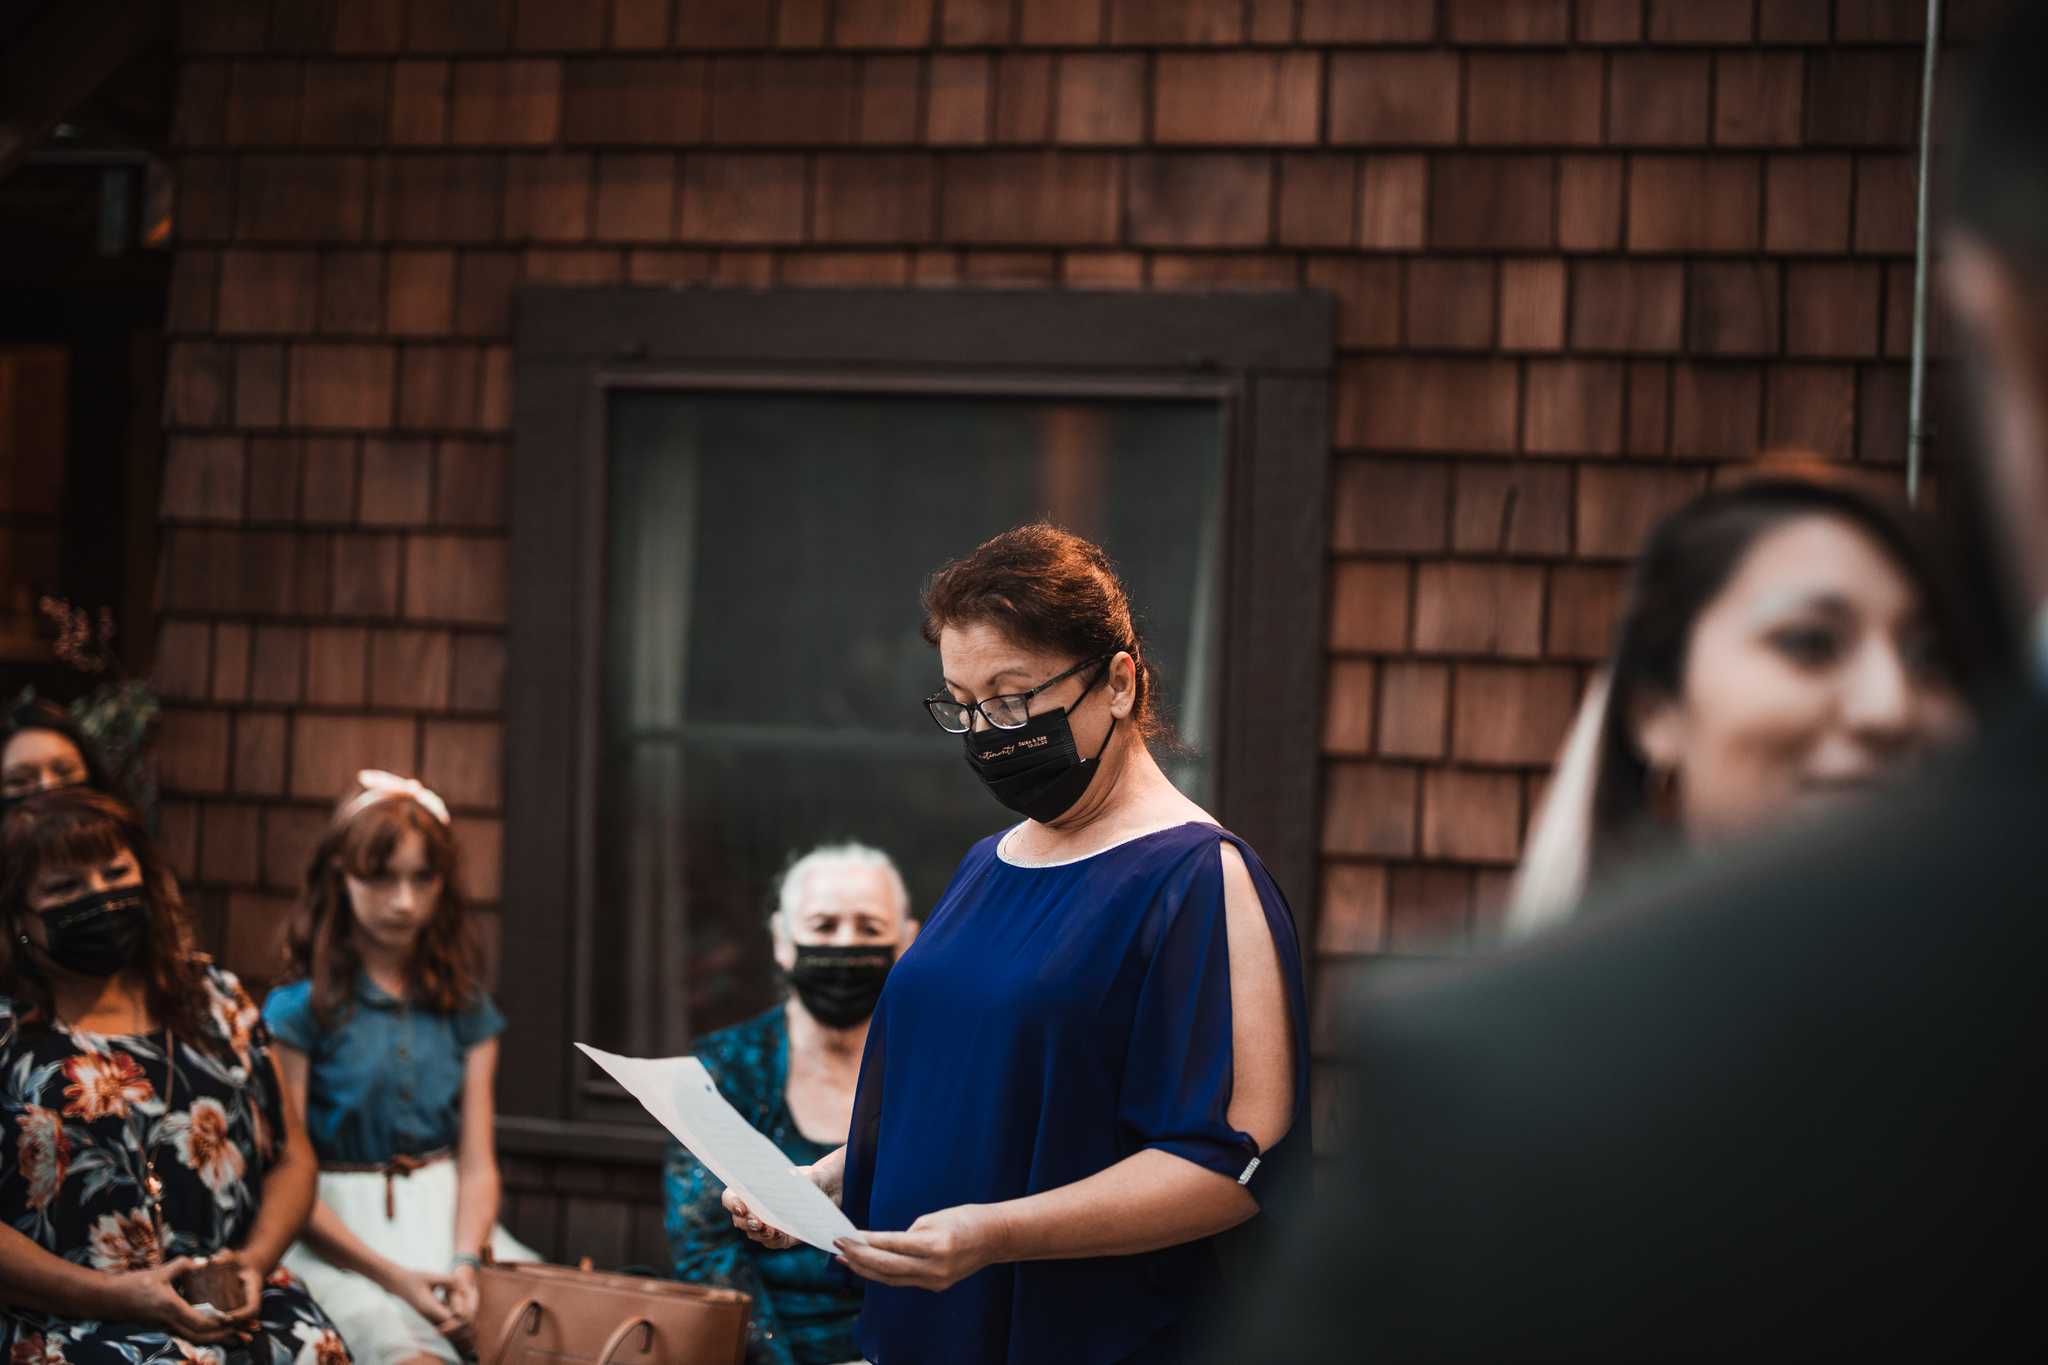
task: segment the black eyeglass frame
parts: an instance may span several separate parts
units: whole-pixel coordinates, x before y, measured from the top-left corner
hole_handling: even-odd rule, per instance
[[[961,703],[943,693],[936,693],[924,699],[924,705],[932,719],[945,733],[958,735],[971,732],[973,722],[968,718],[963,729],[955,730],[948,728],[940,718],[938,707],[960,708],[964,712],[979,712],[993,729],[1008,731],[1022,728],[1030,723],[1029,703],[1034,697],[1095,664],[1112,662],[1117,650],[1089,658],[1024,692],[996,695],[971,703]],[[1025,717],[1013,725],[1002,725],[984,709],[988,703],[997,701],[1016,702],[1021,708]],[[1098,676],[1083,693],[1083,697],[1101,680]]]

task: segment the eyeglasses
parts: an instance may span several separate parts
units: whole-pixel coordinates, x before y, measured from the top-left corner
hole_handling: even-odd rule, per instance
[[[970,729],[973,712],[979,711],[993,728],[1008,730],[1020,728],[1029,722],[1029,703],[1037,695],[1085,669],[1111,659],[1114,655],[1100,655],[1084,661],[1027,691],[993,696],[973,704],[959,702],[943,694],[936,694],[923,702],[935,722],[945,731],[956,734],[966,733]],[[1100,679],[1098,675],[1083,692],[1084,697]]]

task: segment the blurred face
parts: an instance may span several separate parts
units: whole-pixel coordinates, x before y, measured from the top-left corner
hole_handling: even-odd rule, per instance
[[[423,838],[417,831],[407,830],[400,836],[383,868],[370,876],[344,875],[356,933],[362,941],[389,949],[409,950],[437,908],[443,880],[431,867]]]
[[[1866,789],[1904,758],[1960,735],[1967,722],[1961,698],[1935,662],[1933,640],[1919,594],[1888,554],[1849,521],[1815,514],[1788,522],[1760,536],[1723,590],[1700,615],[1689,646],[1682,696],[1652,703],[1635,718],[1638,744],[1654,771],[1674,778],[1679,820],[1689,841],[1699,842],[1742,833],[1779,814],[1824,807]]]
[[[899,952],[908,942],[912,931],[897,900],[893,881],[880,869],[828,862],[810,871],[803,877],[794,911],[776,917],[774,955],[785,971],[795,964],[795,946],[844,946],[893,945]]]
[[[20,931],[39,947],[47,946],[47,932],[40,913],[104,891],[141,886],[143,880],[140,865],[131,852],[123,848],[114,855],[98,863],[60,866],[46,870],[31,881],[27,907],[37,913],[24,917]]]
[[[45,790],[81,785],[87,782],[89,774],[83,755],[69,739],[55,731],[44,729],[25,729],[9,739],[0,754],[0,796],[12,798],[30,795]]]

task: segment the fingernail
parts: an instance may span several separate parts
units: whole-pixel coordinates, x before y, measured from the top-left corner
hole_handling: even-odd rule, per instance
[[[748,1225],[751,1230],[758,1231],[762,1229],[762,1224],[758,1219],[748,1218]]]

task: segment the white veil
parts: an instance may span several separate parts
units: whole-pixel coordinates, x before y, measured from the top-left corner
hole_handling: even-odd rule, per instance
[[[1531,826],[1525,854],[1513,880],[1504,921],[1504,932],[1509,941],[1520,941],[1572,917],[1586,888],[1593,831],[1593,804],[1599,767],[1600,745],[1612,692],[1605,671],[1595,675],[1582,701],[1541,806]]]

